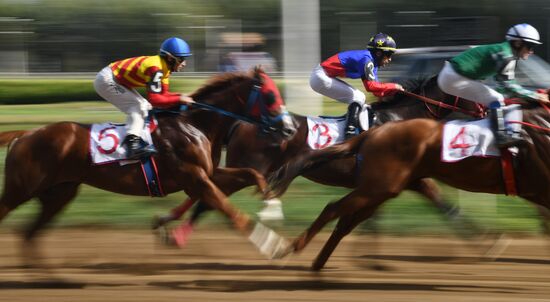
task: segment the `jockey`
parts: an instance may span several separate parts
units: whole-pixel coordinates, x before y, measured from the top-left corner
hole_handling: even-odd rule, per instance
[[[97,75],[94,84],[95,91],[102,97],[127,115],[126,126],[127,133],[123,143],[127,151],[127,158],[136,159],[148,156],[156,153],[154,146],[147,144],[140,136],[145,124],[145,118],[153,107],[158,108],[168,108],[177,105],[181,102],[190,102],[191,98],[183,94],[169,92],[169,77],[171,73],[183,70],[186,65],[186,58],[192,55],[189,45],[183,39],[172,37],[162,42],[158,56],[143,56],[125,59],[111,63],[100,71]],[[135,87],[146,87],[147,99],[136,91]]]
[[[379,67],[384,67],[390,63],[392,54],[396,51],[396,44],[392,37],[382,33],[378,33],[370,39],[366,49],[345,51],[332,56],[315,67],[310,77],[310,85],[313,90],[323,95],[344,103],[350,104],[348,108],[347,117],[347,124],[345,132],[346,138],[353,136],[356,132],[358,121],[358,116],[362,107],[365,103],[366,98],[364,93],[343,81],[337,78],[349,78],[354,79],[361,78],[365,89],[378,97],[383,97],[404,89],[401,85],[393,83],[379,83],[377,75],[377,71]]]
[[[501,146],[512,146],[521,140],[520,132],[521,124],[513,124],[514,132],[506,129],[503,116],[503,109],[514,111],[517,120],[521,122],[522,116],[518,105],[505,106],[503,93],[527,100],[548,102],[548,95],[524,89],[514,80],[515,68],[518,59],[526,60],[533,51],[534,46],[541,44],[539,32],[532,26],[524,23],[512,26],[505,35],[506,41],[501,43],[481,46],[473,48],[462,53],[445,63],[443,68],[438,77],[438,85],[444,92],[486,105],[490,108],[492,125],[496,133],[497,144]],[[493,75],[498,85],[497,91],[479,82]]]

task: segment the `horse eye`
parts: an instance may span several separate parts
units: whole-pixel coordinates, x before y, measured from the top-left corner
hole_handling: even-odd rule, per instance
[[[265,96],[265,101],[266,105],[270,105],[269,106],[274,104],[276,99],[274,93],[270,91],[271,92],[266,93]]]

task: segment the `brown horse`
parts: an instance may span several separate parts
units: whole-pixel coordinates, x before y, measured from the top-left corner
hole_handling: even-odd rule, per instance
[[[295,131],[294,124],[290,122],[281,97],[272,79],[259,69],[246,73],[230,73],[218,75],[190,96],[197,102],[188,111],[162,112],[155,114],[159,125],[151,136],[158,152],[154,157],[165,194],[182,191],[193,198],[201,199],[230,218],[237,229],[244,232],[248,229],[250,221],[249,217],[231,205],[226,196],[215,184],[219,179],[231,177],[246,179],[249,183],[258,185],[260,191],[265,192],[265,179],[252,169],[217,168],[223,141],[236,115],[261,125],[284,136],[292,135]],[[0,133],[0,146],[11,143],[5,161],[4,186],[0,201],[0,220],[17,207],[32,198],[37,197],[41,204],[41,209],[37,218],[25,232],[25,241],[30,242],[40,230],[76,196],[79,186],[84,183],[108,191],[124,194],[145,196],[149,195],[140,165],[129,165],[121,166],[117,163],[102,165],[92,165],[89,150],[90,126],[73,122],[60,122],[47,125],[39,129],[27,131],[15,131]],[[205,106],[219,111],[204,110]]]
[[[327,205],[319,216],[306,231],[293,242],[289,249],[279,251],[281,257],[293,251],[298,252],[305,248],[314,236],[330,221],[340,218],[331,236],[314,262],[312,268],[317,271],[322,268],[342,238],[348,234],[361,222],[370,217],[380,205],[399,194],[406,188],[424,178],[429,177],[440,180],[454,187],[468,191],[501,194],[505,194],[500,158],[490,157],[470,157],[454,163],[440,161],[443,124],[427,119],[414,119],[406,121],[385,124],[339,145],[315,152],[282,168],[272,180],[275,193],[284,191],[292,179],[306,170],[330,160],[335,157],[361,155],[364,159],[360,166],[355,189],[340,200]],[[524,120],[532,126],[525,127],[527,142],[519,147],[519,152],[516,157],[517,165],[515,171],[518,195],[546,209],[550,208],[550,140],[550,111],[529,103],[523,110]]]
[[[296,134],[286,141],[282,141],[269,135],[258,135],[257,126],[251,124],[240,122],[235,125],[227,144],[226,166],[242,168],[248,167],[256,170],[267,178],[280,167],[300,156],[311,151],[307,143],[308,128],[305,116],[293,114],[294,119],[298,125]],[[410,95],[398,94],[372,104],[371,111],[375,127],[391,121],[421,118],[444,119],[454,111],[425,103]],[[356,177],[357,162],[356,158],[346,158],[327,162],[313,169],[305,172],[301,175],[320,184],[350,188],[356,187]],[[453,104],[457,105],[473,114],[477,114],[479,109],[475,103],[462,100],[458,101],[455,97],[445,94],[438,88],[435,77],[412,79],[402,84],[406,90],[435,99],[440,100],[446,104]],[[438,188],[431,179],[422,179],[410,184],[409,188],[418,192],[427,198],[443,213],[449,215],[451,219],[459,219],[468,233],[474,233],[478,231],[474,224],[463,217],[458,217],[456,208],[442,198]],[[157,217],[153,224],[154,229],[172,220],[178,219],[187,209],[192,201],[188,200],[165,216]],[[227,196],[251,184],[228,179],[218,185]],[[203,203],[199,203],[189,222],[184,223],[181,228],[189,229],[189,225],[194,223],[206,208]],[[279,196],[284,193],[280,191]]]

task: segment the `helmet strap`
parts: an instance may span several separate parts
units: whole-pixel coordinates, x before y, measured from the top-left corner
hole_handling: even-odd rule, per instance
[[[509,42],[513,51],[514,56],[517,57],[518,57],[520,51],[523,46],[523,44],[524,42],[520,40],[510,40]]]
[[[178,59],[169,53],[165,52],[164,55],[166,61],[171,71],[173,72],[177,71],[178,61]]]

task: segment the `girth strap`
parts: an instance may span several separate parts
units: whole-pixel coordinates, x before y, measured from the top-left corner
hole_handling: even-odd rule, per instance
[[[501,161],[503,180],[505,185],[505,189],[506,195],[515,196],[517,195],[517,190],[514,172],[513,161],[513,157],[510,151],[506,148],[501,148]]]
[[[145,180],[149,193],[150,197],[161,197],[165,196],[160,181],[157,168],[156,163],[153,157],[149,157],[141,159],[141,165]]]

